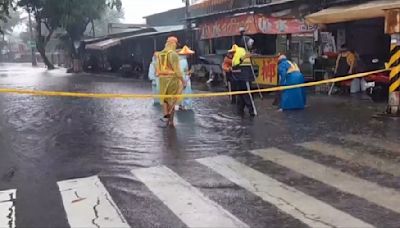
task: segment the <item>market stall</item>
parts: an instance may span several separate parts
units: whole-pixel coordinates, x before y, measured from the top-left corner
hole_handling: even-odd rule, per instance
[[[334,69],[336,65],[336,58],[345,45],[356,57],[355,69],[354,73],[366,72],[385,68],[385,63],[389,60],[390,54],[390,36],[385,33],[385,10],[395,8],[400,8],[400,2],[391,0],[382,0],[378,1],[370,1],[358,4],[338,6],[325,9],[305,17],[308,24],[319,24],[319,55],[316,61],[315,70],[316,78],[323,79],[334,75]],[[361,83],[360,90],[364,89]]]

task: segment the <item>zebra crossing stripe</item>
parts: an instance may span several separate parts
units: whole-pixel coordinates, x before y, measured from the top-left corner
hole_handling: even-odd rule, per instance
[[[342,139],[348,141],[358,143],[363,145],[367,145],[389,151],[397,153],[400,153],[400,144],[392,142],[391,142],[377,138],[372,137],[368,136],[354,135],[345,135],[347,136],[342,138]]]
[[[14,189],[12,190],[0,191],[0,227],[16,228],[15,227],[15,210],[16,190]]]
[[[228,227],[232,228],[237,227],[249,227],[229,212],[208,198],[196,188],[194,187],[168,168],[163,166],[163,167],[148,168],[132,170],[131,172],[143,183],[149,188],[151,192],[157,196],[177,217],[189,227],[200,227],[205,228],[224,227]]]
[[[97,176],[87,177],[89,178],[76,179],[58,182],[59,189],[61,194],[68,221],[71,227],[92,227],[96,228],[103,227],[116,227],[123,228],[130,227],[109,194],[106,189]]]
[[[210,158],[198,159],[197,161],[213,170],[229,180],[263,199],[265,201],[274,205],[282,211],[290,215],[311,227],[360,227],[364,228],[373,226],[349,215],[323,202],[293,188],[282,183],[260,172],[242,164],[227,156],[219,156]]]
[[[337,170],[314,162],[275,148],[252,151],[252,153],[261,157],[266,160],[270,161],[290,169],[308,177],[319,181],[323,183],[334,187],[344,192],[352,194],[398,213],[400,213],[400,192],[390,188],[382,187],[376,184],[350,175]]]
[[[309,142],[303,143],[298,145],[304,148],[318,152],[325,155],[333,156],[337,158],[345,160],[373,168],[380,171],[391,174],[395,176],[400,176],[400,164],[371,155],[367,153],[363,153],[359,152],[339,146],[321,142],[316,141],[314,142]]]

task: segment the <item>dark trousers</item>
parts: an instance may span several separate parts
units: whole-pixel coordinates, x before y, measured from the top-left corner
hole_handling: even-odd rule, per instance
[[[277,91],[276,93],[275,91],[275,97],[273,102],[273,106],[280,106],[281,100],[281,95],[282,95],[281,91]]]
[[[235,78],[233,76],[232,72],[226,72],[226,74],[227,80],[230,86],[230,90],[233,91],[231,92],[238,91],[237,86],[237,84]],[[231,104],[237,104],[237,95],[232,95],[231,98]]]
[[[232,92],[239,91],[239,89],[237,89],[237,85],[236,81],[232,80],[229,81],[231,89]],[[237,99],[238,101],[237,97],[239,96],[235,95],[232,95],[231,98],[231,104],[237,104]]]
[[[250,114],[254,114],[254,109],[251,100],[250,94],[243,94],[241,95],[236,95],[238,112],[242,115],[245,111],[245,107],[247,107],[249,111]],[[233,91],[247,91],[248,89],[246,83],[246,81],[236,81],[234,82],[235,86],[235,90]]]

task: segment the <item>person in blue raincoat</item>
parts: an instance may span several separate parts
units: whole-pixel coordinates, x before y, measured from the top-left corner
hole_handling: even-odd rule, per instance
[[[152,60],[149,67],[148,76],[149,80],[151,80],[152,84],[152,93],[155,95],[159,95],[160,93],[160,89],[159,78],[156,74],[156,63],[157,61],[156,54],[154,54]],[[155,98],[154,100],[154,104],[156,105],[160,105],[160,100],[159,98]]]
[[[281,86],[287,86],[301,84],[305,82],[304,76],[301,72],[297,64],[293,63],[287,59],[286,55],[281,55],[279,58],[278,72]],[[300,110],[305,108],[306,102],[306,93],[305,88],[298,88],[292,89],[282,91],[281,96],[280,107],[280,111],[291,110]]]
[[[180,66],[184,79],[186,83],[186,86],[183,91],[183,94],[192,94],[191,79],[191,74],[189,66],[187,57],[196,53],[189,48],[190,47],[185,46],[179,51],[178,52],[179,56],[179,60]],[[193,107],[193,102],[191,98],[184,98],[180,106],[180,110],[191,110]]]

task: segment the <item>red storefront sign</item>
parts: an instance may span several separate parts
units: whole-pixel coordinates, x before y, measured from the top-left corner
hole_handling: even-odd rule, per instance
[[[310,26],[306,24],[303,20],[295,19],[284,19],[268,17],[260,14],[261,15],[244,15],[236,17],[225,18],[214,21],[207,22],[200,25],[202,33],[201,39],[208,39],[222,37],[233,36],[240,35],[240,29],[241,27],[245,28],[247,34],[251,35],[254,34],[292,34],[305,33],[312,32],[316,30],[317,26]]]

